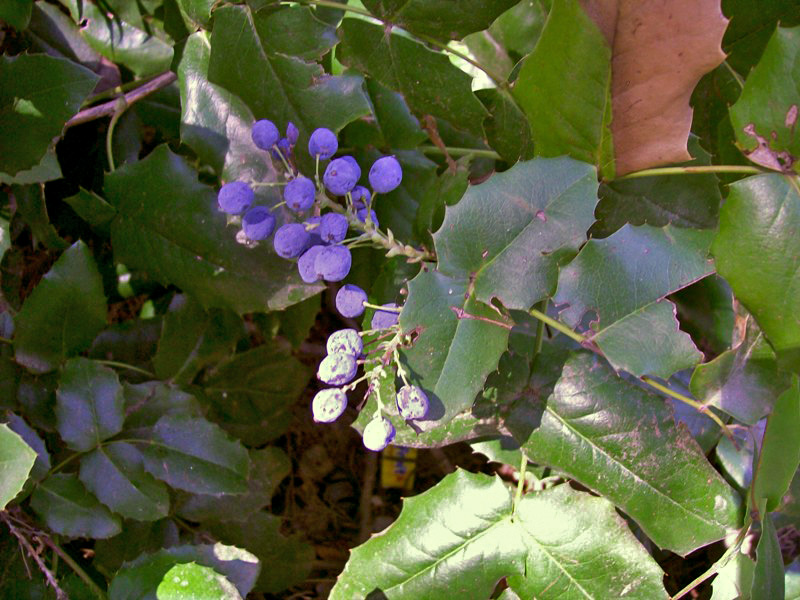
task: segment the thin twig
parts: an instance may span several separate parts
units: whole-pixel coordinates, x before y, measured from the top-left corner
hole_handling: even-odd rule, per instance
[[[748,174],[759,174],[773,171],[767,171],[757,167],[742,165],[709,165],[705,166],[665,167],[646,169],[629,173],[615,179],[616,181],[643,177],[666,175],[714,174],[719,173]]]
[[[2,510],[0,516],[7,526],[11,534],[16,537],[19,543],[26,551],[29,556],[35,561],[48,583],[54,590],[58,600],[68,600],[68,596],[59,586],[57,580],[40,555],[33,547],[30,542],[15,526],[11,521],[7,512]]]
[[[499,321],[477,315],[472,314],[457,306],[451,306],[450,308],[459,320],[463,319],[476,320],[488,323],[506,329],[510,331],[513,327],[513,324]]]
[[[170,71],[162,74],[156,77],[147,83],[133,90],[122,97],[127,107],[160,89],[164,88],[174,82],[177,78],[176,74]],[[67,128],[94,120],[100,118],[113,115],[117,112],[119,98],[115,98],[103,104],[82,110],[68,121],[64,127]]]

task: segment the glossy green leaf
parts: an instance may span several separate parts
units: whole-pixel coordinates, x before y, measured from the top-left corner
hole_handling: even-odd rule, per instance
[[[3,423],[0,427],[0,507],[4,508],[22,489],[33,467],[37,457],[36,451],[27,444],[18,433],[14,432],[9,426]]]
[[[234,440],[216,425],[204,419],[181,415],[161,417],[153,427],[146,441],[140,445],[145,469],[154,476],[177,489],[204,494],[239,494],[247,491],[247,479],[250,463],[247,452],[238,440]]]
[[[217,543],[197,546],[183,545],[164,548],[150,554],[144,554],[124,565],[115,575],[108,589],[109,600],[157,600],[157,590],[166,573],[176,565],[191,562],[210,568],[226,577],[236,588],[241,596],[245,597],[252,589],[260,570],[259,560],[252,554],[237,547]]]
[[[468,157],[460,159],[456,162],[456,171],[447,169],[427,185],[418,207],[414,225],[414,229],[418,239],[424,240],[425,245],[432,247],[432,239],[431,234],[440,228],[444,218],[446,206],[450,206],[457,203],[468,189],[469,183],[469,165],[471,161]]]
[[[368,101],[363,88],[363,79],[359,76],[328,76],[319,65],[284,53],[286,49],[277,52],[270,47],[269,43],[277,43],[279,39],[264,40],[260,35],[263,24],[270,18],[269,11],[261,11],[254,14],[246,7],[226,6],[216,10],[208,76],[210,81],[234,93],[246,103],[257,117],[272,119],[282,130],[290,120],[299,128],[301,135],[297,148],[303,148],[311,132],[318,127],[326,127],[336,132],[348,123],[369,113]]]
[[[796,130],[800,100],[800,56],[797,51],[800,46],[800,27],[790,29],[779,27],[772,36],[758,64],[748,76],[739,99],[730,109],[731,120],[738,144],[751,161],[775,170],[793,169],[800,154],[800,142],[797,137]]]
[[[515,4],[516,0],[497,0],[490,2],[478,0],[365,0],[364,5],[376,16],[392,25],[396,25],[411,32],[431,36],[439,40],[460,39],[470,33],[488,28],[497,17]]]
[[[800,559],[796,559],[792,564],[787,567],[785,575],[785,600],[796,600],[800,599]]]
[[[793,0],[772,0],[767,3],[754,3],[749,0],[723,0],[722,7],[725,14],[730,20],[723,41],[723,49],[728,55],[727,62],[741,74],[746,76],[759,59],[779,23],[784,26],[793,26],[800,23],[800,6]]]
[[[30,20],[33,4],[33,0],[6,0],[0,8],[0,20],[4,21],[9,25],[17,30],[21,31],[27,27]]]
[[[721,210],[719,231],[712,247],[718,271],[730,284],[736,297],[755,318],[776,352],[780,365],[800,372],[800,321],[796,318],[800,311],[800,272],[796,269],[795,257],[800,255],[800,237],[796,234],[800,226],[800,193],[794,183],[783,176],[770,174],[746,178],[731,185],[728,197]]]
[[[178,0],[178,6],[182,13],[187,18],[194,24],[201,27],[209,28],[212,11],[216,4],[215,0]]]
[[[114,537],[97,541],[94,547],[96,552],[95,557],[95,565],[106,569],[112,573],[116,573],[124,563],[132,561],[145,552],[153,552],[159,549],[179,545],[179,529],[172,519],[163,519],[155,522],[126,520],[122,531]]]
[[[63,250],[70,245],[62,239],[50,221],[45,201],[44,184],[21,186],[16,185],[11,188],[17,203],[17,209],[18,213],[30,228],[37,241],[41,243],[51,250]]]
[[[269,343],[236,355],[219,366],[203,383],[203,392],[211,403],[210,417],[216,420],[226,430],[250,445],[258,446],[283,434],[288,427],[291,417],[290,409],[305,387],[311,375],[311,370],[289,354],[288,349],[273,343]]]
[[[534,51],[525,58],[513,90],[514,95],[528,117],[537,155],[542,156],[568,155],[596,166],[604,176],[614,176],[614,162],[610,127],[611,115],[611,51],[602,33],[585,12],[578,0],[555,0],[544,29]]]
[[[281,309],[318,292],[320,286],[304,285],[300,279],[295,265],[275,255],[270,247],[248,248],[237,243],[233,231],[225,227],[225,215],[217,210],[215,191],[197,181],[197,173],[181,158],[171,152],[167,146],[160,146],[145,159],[132,165],[127,165],[106,176],[106,190],[108,201],[118,209],[118,216],[112,224],[111,233],[116,258],[131,268],[139,268],[147,271],[158,281],[175,284],[206,307],[228,308],[238,313]]]
[[[753,576],[752,586],[750,591],[752,599],[769,598],[781,599],[785,597],[784,567],[777,533],[771,520],[766,515],[762,522],[762,530],[756,550],[756,561]]]
[[[790,376],[778,369],[775,354],[752,319],[748,317],[745,336],[733,349],[726,351],[711,361],[697,366],[692,376],[690,387],[692,394],[704,404],[716,406],[740,421],[752,425],[771,412],[775,400],[790,384]]]
[[[284,6],[278,11],[264,11],[263,15],[259,14],[255,15],[253,20],[260,38],[267,53],[274,54],[284,54],[310,60],[319,58],[338,43],[335,26],[317,17],[310,8],[302,6]]]
[[[337,48],[337,58],[344,64],[376,79],[386,86],[402,94],[412,111],[419,116],[428,114],[448,120],[455,126],[475,135],[483,136],[482,123],[487,113],[471,90],[471,78],[452,64],[442,54],[428,50],[425,46],[400,35],[385,32],[383,28],[359,19],[348,18],[343,21],[340,30],[341,43]]]
[[[699,547],[721,539],[738,525],[739,514],[738,497],[713,468],[687,430],[676,425],[672,413],[663,400],[620,378],[598,358],[588,353],[578,353],[568,360],[553,393],[530,417],[531,433],[522,446],[528,458],[538,464],[549,465],[567,474],[605,497],[625,511],[659,547],[684,555]]]
[[[163,327],[156,354],[153,359],[156,375],[161,379],[169,379],[179,385],[191,383],[200,370],[233,354],[237,342],[244,334],[243,322],[232,312],[215,310],[207,313],[196,301],[180,293],[174,297],[164,318]]]
[[[99,77],[83,67],[65,59],[41,55],[20,54],[14,57],[0,56],[0,129],[4,134],[0,140],[0,171],[14,176],[39,164],[50,146],[53,139],[61,134],[65,122],[77,112],[81,104],[94,87]]]
[[[488,306],[471,298],[467,292],[469,283],[467,277],[455,279],[434,271],[424,271],[408,283],[409,294],[400,317],[400,325],[404,332],[416,331],[419,335],[412,346],[402,353],[411,371],[411,378],[427,392],[431,406],[427,418],[416,425],[425,430],[447,423],[457,414],[470,407],[489,373],[497,368],[498,361],[507,347],[509,329],[474,318],[458,318],[456,311],[463,311],[471,316],[494,320],[500,318],[497,312]]]
[[[141,453],[135,445],[122,442],[112,442],[94,450],[81,459],[79,476],[84,485],[104,504],[117,514],[130,519],[145,521],[153,521],[166,517],[169,511],[170,502],[166,486],[145,472]]]
[[[9,429],[19,435],[28,446],[35,451],[36,455],[35,461],[30,473],[30,481],[39,481],[46,476],[51,467],[50,455],[44,442],[37,432],[23,419],[16,414],[10,413],[8,417],[7,425]]]
[[[512,169],[492,177],[486,183],[468,188],[460,202],[447,210],[443,224],[434,237],[438,260],[438,270],[448,276],[470,279],[476,299],[487,304],[496,298],[508,309],[527,310],[536,302],[552,294],[558,277],[559,268],[573,257],[586,238],[586,231],[594,220],[593,212],[597,201],[596,172],[592,166],[566,158],[538,159],[517,164]]]
[[[728,562],[721,568],[712,582],[713,593],[710,600],[751,600],[750,593],[755,563],[748,555],[741,552],[735,552]]]
[[[67,361],[62,369],[57,394],[56,413],[58,430],[61,437],[71,449],[85,452],[95,447],[102,441],[120,432],[125,418],[122,388],[116,373],[111,369],[91,360],[83,358],[75,358]]]
[[[551,0],[534,0],[518,3],[499,16],[488,29],[488,33],[497,44],[502,47],[511,59],[515,63],[528,54],[534,49],[545,23]]]
[[[491,115],[484,121],[484,128],[490,146],[494,149],[509,163],[530,159],[534,156],[534,148],[527,117],[513,98],[506,92],[491,88],[476,91],[476,95]]]
[[[40,162],[29,169],[20,171],[14,176],[0,172],[0,183],[11,185],[16,184],[24,185],[45,182],[61,178],[62,174],[56,155],[55,149],[51,147],[43,156]]]
[[[733,344],[733,335],[735,319],[732,292],[727,282],[716,274],[702,279],[670,296],[670,300],[676,304],[678,317],[681,324],[681,329],[689,334],[706,357],[717,356],[730,349]]]
[[[702,357],[689,336],[679,329],[674,305],[663,297],[713,272],[713,266],[707,256],[713,233],[672,227],[656,228],[648,226],[634,227],[626,225],[608,238],[588,241],[574,260],[560,272],[557,292],[553,300],[556,305],[568,305],[560,314],[560,318],[571,327],[576,328],[588,313],[595,312],[590,339],[596,343],[614,367],[639,376],[647,374],[667,378],[677,371],[694,366]]]
[[[316,295],[288,308],[280,314],[280,332],[285,335],[291,344],[293,349],[298,349],[301,345],[309,336],[312,329],[315,325],[317,317],[322,309],[321,304],[322,295]]]
[[[121,520],[104,506],[91,494],[86,489],[75,474],[59,474],[52,475],[43,481],[35,488],[30,501],[31,508],[36,512],[53,532],[70,537],[87,537],[100,539],[112,537],[121,531]]]
[[[253,514],[268,506],[277,487],[290,472],[291,463],[288,457],[281,449],[274,447],[267,447],[262,449],[250,451],[251,466],[247,483],[248,489],[244,494],[225,495],[179,494],[175,511],[179,515],[193,522],[216,521],[248,521]]]
[[[753,474],[755,448],[761,447],[766,423],[766,418],[752,426],[732,429],[733,440],[724,437],[719,440],[715,450],[716,458],[719,463],[722,472],[742,490],[749,488]]]
[[[16,361],[34,372],[42,373],[55,369],[63,359],[85,350],[106,322],[106,303],[101,278],[89,249],[82,241],[78,241],[63,253],[26,300],[22,309],[15,318],[15,330],[14,344]]]
[[[290,586],[298,584],[308,578],[315,555],[314,546],[296,536],[286,537],[280,532],[281,518],[262,511],[252,515],[245,521],[236,521],[214,522],[206,525],[211,532],[224,542],[244,548],[256,556],[263,566],[254,587],[254,591],[268,594],[280,592]]]
[[[64,199],[78,215],[94,228],[107,233],[110,224],[116,215],[116,210],[101,197],[93,192],[80,188],[77,194]]]
[[[241,600],[242,596],[238,592],[235,586],[229,582],[226,578],[212,569],[192,562],[176,565],[165,573],[156,593],[158,600]]]
[[[138,437],[140,433],[153,427],[162,416],[170,415],[175,416],[202,417],[203,413],[201,406],[195,397],[174,386],[158,381],[152,381],[139,384],[124,383],[125,413],[125,431]]]
[[[790,388],[783,392],[777,399],[773,410],[768,418],[763,440],[755,472],[754,488],[752,494],[756,501],[766,497],[766,511],[772,511],[776,509],[787,491],[800,463],[800,438],[797,434],[800,429],[800,378],[795,374]]]

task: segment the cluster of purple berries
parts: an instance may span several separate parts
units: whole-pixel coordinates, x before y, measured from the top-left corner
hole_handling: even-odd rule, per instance
[[[258,148],[267,151],[287,169],[287,180],[283,192],[283,202],[291,212],[302,218],[295,222],[285,223],[276,229],[276,218],[268,207],[252,206],[255,196],[253,189],[248,183],[237,181],[224,184],[218,194],[219,209],[230,215],[241,216],[242,233],[249,242],[265,240],[274,233],[273,246],[276,254],[286,259],[297,259],[298,272],[305,283],[314,283],[321,280],[335,282],[343,280],[349,273],[352,261],[350,250],[345,241],[351,222],[357,221],[378,228],[378,220],[371,207],[375,194],[392,192],[402,182],[402,168],[394,156],[386,156],[375,160],[367,176],[373,192],[358,183],[362,171],[353,156],[342,156],[331,160],[325,169],[319,189],[313,180],[297,172],[293,166],[293,152],[300,133],[291,122],[287,125],[286,136],[282,138],[276,124],[266,119],[255,122],[251,132],[252,140]],[[308,152],[317,162],[331,159],[338,150],[338,142],[334,133],[327,128],[318,128],[311,134],[308,145]],[[335,197],[345,197],[345,206],[327,201],[325,205],[344,210],[322,213],[324,191]]]

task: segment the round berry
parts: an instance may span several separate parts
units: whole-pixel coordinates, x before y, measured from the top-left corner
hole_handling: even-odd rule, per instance
[[[318,367],[317,376],[322,382],[332,385],[343,385],[353,380],[356,374],[357,368],[356,358],[346,353],[332,353],[325,357]]]
[[[219,210],[228,214],[235,215],[239,215],[249,208],[254,199],[254,192],[246,182],[235,181],[222,185],[217,196]]]
[[[403,385],[396,396],[397,407],[402,418],[407,420],[422,419],[427,415],[429,407],[429,402],[427,396],[419,387],[411,385]]]
[[[399,320],[399,313],[391,311],[376,310],[371,321],[371,329],[379,330],[380,329],[387,329],[397,324]],[[388,308],[395,308],[398,306],[394,303],[381,305]]]
[[[366,425],[362,435],[364,446],[368,449],[374,451],[382,451],[395,438],[395,429],[391,422],[385,417],[376,417]]]
[[[340,281],[346,277],[349,272],[351,267],[352,259],[349,249],[344,246],[338,245],[325,247],[317,256],[315,260],[315,266],[316,270],[324,280],[329,282]]]
[[[321,423],[332,423],[342,415],[346,408],[347,404],[347,398],[344,392],[338,388],[321,389],[314,397],[312,403],[312,412],[314,421]]]
[[[283,224],[276,232],[273,243],[275,251],[278,255],[284,258],[294,258],[300,256],[308,245],[310,237],[303,224],[297,223]]]
[[[321,245],[313,245],[300,256],[298,262],[298,269],[301,279],[306,283],[314,283],[320,280],[320,275],[316,269],[315,262],[318,255],[325,247]]]
[[[360,180],[361,174],[361,170],[360,166],[354,157],[350,155],[344,155],[339,158],[349,163],[353,168],[357,174],[356,181]]]
[[[334,133],[330,130],[326,128],[318,128],[311,134],[308,146],[309,154],[313,157],[319,157],[322,161],[330,158],[338,149],[338,142]]]
[[[253,126],[251,132],[252,140],[257,147],[263,150],[270,150],[278,141],[280,137],[279,130],[271,120],[263,119],[256,122]]]
[[[338,196],[342,196],[353,189],[358,179],[358,173],[351,163],[342,158],[337,158],[329,163],[323,175],[323,182],[326,188],[333,194]]]
[[[356,285],[350,284],[346,284],[341,287],[337,293],[335,301],[336,307],[343,317],[352,318],[360,316],[365,310],[363,303],[367,301],[367,295],[365,291]]]
[[[360,185],[356,185],[350,192],[352,199],[357,208],[363,208],[370,197],[370,191],[365,187]]]
[[[289,209],[295,212],[302,212],[309,209],[313,205],[315,197],[316,189],[314,182],[309,178],[302,176],[298,176],[287,184],[284,188],[283,197]]]
[[[242,219],[242,226],[247,239],[259,241],[268,238],[272,233],[275,227],[276,220],[268,208],[264,206],[257,206],[248,210],[244,215]]]
[[[347,219],[344,215],[337,213],[328,213],[321,217],[320,225],[318,229],[319,234],[324,242],[331,243],[337,243],[343,241],[346,236],[349,225]]]
[[[394,156],[387,156],[379,159],[374,162],[370,170],[368,178],[371,186],[378,193],[387,193],[392,191],[398,187],[402,180],[402,169],[400,164]]]
[[[367,209],[365,208],[360,208],[357,212],[357,217],[359,221],[366,223]],[[376,229],[379,228],[379,222],[376,214],[374,210],[369,211],[372,224]]]
[[[349,328],[347,329],[339,330],[331,334],[328,338],[326,346],[328,354],[340,352],[356,357],[360,356],[363,350],[363,342],[358,332],[355,329]]]
[[[286,138],[291,146],[293,146],[297,143],[299,136],[299,131],[297,127],[290,121],[287,125],[286,132]]]

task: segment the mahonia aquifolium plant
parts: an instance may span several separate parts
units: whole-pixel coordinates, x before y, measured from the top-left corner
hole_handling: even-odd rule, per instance
[[[334,132],[325,128],[316,129],[309,138],[308,151],[316,166],[313,179],[297,171],[294,153],[299,136],[298,128],[289,121],[283,138],[274,122],[264,119],[253,124],[251,138],[256,147],[269,153],[282,180],[275,182],[228,182],[221,186],[217,198],[219,210],[227,214],[230,224],[242,225],[236,239],[252,249],[273,235],[272,248],[279,257],[296,262],[300,278],[306,283],[343,281],[349,274],[352,263],[351,248],[369,245],[385,249],[388,257],[405,255],[411,263],[430,258],[426,252],[398,242],[390,230],[382,232],[373,206],[378,195],[392,192],[402,183],[402,167],[394,156],[382,156],[371,165],[367,178],[372,190],[359,184],[363,172],[356,159],[348,155],[336,157],[338,141]],[[365,291],[353,284],[344,283],[338,292],[334,303],[343,317],[352,319],[362,316],[367,308],[374,309],[369,329],[360,332],[351,328],[333,332],[327,341],[327,354],[318,367],[317,378],[332,387],[320,390],[312,400],[312,416],[317,423],[332,423],[343,414],[347,406],[347,394],[362,382],[368,383],[365,398],[372,392],[376,395],[378,408],[362,434],[365,447],[374,451],[383,450],[395,437],[394,425],[382,414],[386,411],[379,393],[378,381],[388,373],[387,367],[393,362],[403,384],[395,399],[398,412],[407,421],[424,419],[428,412],[429,400],[420,388],[410,384],[399,357],[398,348],[410,341],[399,328],[400,307],[393,303],[378,306],[370,304]],[[254,189],[261,186],[283,186],[283,201],[272,207],[256,205]],[[284,204],[293,219],[277,226],[280,215],[273,212]],[[360,365],[370,365],[362,377],[356,377]],[[320,177],[321,163],[330,160]]]

